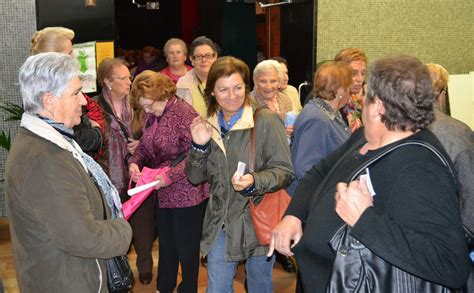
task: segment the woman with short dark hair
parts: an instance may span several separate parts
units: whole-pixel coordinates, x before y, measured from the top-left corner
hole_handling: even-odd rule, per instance
[[[210,198],[205,214],[201,244],[201,253],[208,258],[208,293],[233,292],[233,281],[238,263],[245,260],[247,285],[249,292],[257,292],[268,293],[273,292],[272,279],[272,272],[274,257],[267,258],[265,254],[268,248],[259,243],[250,217],[249,200],[253,200],[251,196],[258,198],[263,194],[283,188],[294,178],[283,123],[276,113],[264,108],[257,112],[255,121],[248,89],[249,75],[249,68],[242,60],[232,57],[218,58],[211,68],[205,92],[209,101],[208,118],[196,117],[191,125],[192,146],[186,165],[186,173],[190,181],[195,184],[210,181]],[[249,166],[249,136],[251,127],[255,129],[255,171],[250,174],[247,167],[242,176],[234,174],[240,161]]]
[[[191,44],[189,51],[189,57],[194,68],[188,72],[177,81],[177,95],[193,106],[193,107],[201,116],[205,117],[207,112],[207,106],[204,91],[205,90],[209,71],[212,65],[216,60],[218,56],[217,48],[213,41],[203,35],[195,39]]]
[[[407,278],[413,281],[398,283],[410,293],[424,289],[412,287],[417,283],[413,278],[421,279],[425,285],[457,289],[463,286],[469,274],[470,262],[460,216],[460,210],[455,179],[449,169],[449,158],[444,162],[437,154],[447,155],[437,138],[426,128],[434,119],[432,105],[434,97],[430,74],[426,66],[417,59],[409,56],[385,57],[375,61],[369,69],[368,88],[362,115],[364,127],[352,135],[348,141],[317,164],[301,179],[285,216],[273,232],[275,248],[280,252],[287,255],[295,254],[301,269],[302,282],[306,292],[323,292],[330,288],[346,285],[338,275],[330,273],[333,268],[345,269],[335,264],[336,255],[344,252],[335,251],[328,243],[343,224],[351,228],[350,236],[383,261],[388,267],[397,268],[409,274]],[[366,286],[369,291],[382,292],[393,285],[386,271],[378,271],[378,276],[371,275],[361,280],[357,274],[351,275],[355,283]],[[386,154],[372,164],[367,165],[372,158]],[[362,171],[362,177],[355,176]]]

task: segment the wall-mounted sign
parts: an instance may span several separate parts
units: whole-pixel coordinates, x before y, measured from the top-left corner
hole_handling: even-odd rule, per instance
[[[83,82],[82,92],[87,93],[92,93],[97,91],[96,78],[97,78],[96,65],[96,42],[91,42],[81,43],[73,45],[74,54],[80,65],[80,77]]]

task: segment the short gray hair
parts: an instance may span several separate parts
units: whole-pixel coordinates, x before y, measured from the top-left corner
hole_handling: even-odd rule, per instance
[[[42,97],[46,93],[50,93],[59,99],[68,86],[70,81],[79,75],[79,65],[75,59],[68,55],[62,53],[48,52],[30,56],[21,67],[19,73],[19,77],[20,89],[23,100],[23,105],[26,113],[34,114],[43,109]]]
[[[279,62],[275,60],[264,60],[257,64],[255,68],[254,67],[253,75],[254,79],[258,77],[265,72],[267,72],[271,70],[275,70],[277,71],[278,79],[280,83],[283,78],[283,70],[282,72],[281,66]]]

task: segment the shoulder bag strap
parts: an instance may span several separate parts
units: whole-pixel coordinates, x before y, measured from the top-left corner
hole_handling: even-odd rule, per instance
[[[361,145],[357,144],[350,147],[337,161],[331,168],[327,174],[326,174],[321,182],[318,186],[313,194],[319,195],[320,196],[313,197],[311,202],[309,206],[314,207],[318,204],[322,197],[321,192],[323,188],[331,177],[339,165],[343,162],[345,157],[349,154],[356,150]]]
[[[426,148],[436,155],[440,160],[448,169],[456,185],[457,185],[457,178],[452,166],[447,158],[433,146],[429,143],[417,140],[410,140],[392,147],[388,149],[367,161],[352,174],[348,183],[356,179],[358,175],[362,172],[367,168],[372,165],[380,159],[391,152],[401,147],[408,145],[416,145],[421,146]],[[462,223],[465,234],[465,238],[471,246],[474,241],[474,234],[468,229],[464,223]],[[339,229],[345,226],[350,227],[345,224]]]
[[[101,94],[98,99],[100,104],[106,113],[111,115],[116,121],[118,123],[121,130],[126,140],[128,141],[129,137],[130,137],[128,131],[126,127],[116,115],[109,104]]]
[[[425,147],[430,150],[441,160],[444,165],[448,167],[451,174],[456,182],[456,177],[454,172],[449,162],[436,148],[429,144],[425,142],[416,140],[411,140],[391,147],[378,154],[367,161],[360,166],[348,177],[349,179],[348,183],[354,180],[367,168],[372,165],[380,159],[391,152],[401,147],[408,145],[419,145]],[[330,170],[316,190],[314,194],[320,194],[321,190],[326,183],[332,175],[339,164],[344,160],[345,156],[355,150],[357,148],[350,148],[337,162]],[[311,206],[313,207],[318,204],[322,197],[321,195],[313,199]]]
[[[254,123],[254,127],[250,129],[249,149],[249,172],[254,172],[255,170],[255,136],[257,121],[257,113],[264,107],[259,107],[255,109],[253,117]]]
[[[453,179],[457,182],[455,173],[448,161],[435,147],[428,143],[422,141],[414,140],[410,140],[397,145],[391,147],[379,154],[370,159],[359,167],[356,171],[354,171],[350,177],[349,182],[355,180],[360,173],[373,164],[382,158],[386,155],[399,148],[408,145],[418,145],[426,148],[435,154],[441,161],[449,170]]]

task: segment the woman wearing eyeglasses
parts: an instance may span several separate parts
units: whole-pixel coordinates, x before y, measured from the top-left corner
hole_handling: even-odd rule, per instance
[[[145,71],[135,78],[132,87],[132,101],[140,106],[148,116],[143,129],[143,135],[135,152],[130,161],[129,170],[135,181],[141,176],[140,172],[144,166],[152,168],[169,168],[169,170],[154,178],[161,181],[156,185],[159,210],[155,221],[159,229],[159,256],[157,286],[158,292],[172,292],[176,286],[179,265],[181,265],[182,280],[178,287],[178,292],[197,292],[199,265],[199,251],[203,218],[206,200],[208,196],[208,188],[206,184],[193,185],[189,182],[184,173],[185,160],[179,160],[187,154],[191,146],[191,135],[190,126],[193,119],[198,115],[191,105],[175,95],[176,87],[172,80],[167,76],[151,71]]]
[[[213,41],[203,36],[200,36],[193,41],[190,47],[189,57],[190,57],[192,64],[194,68],[188,72],[178,80],[177,87],[177,95],[185,100],[192,105],[195,110],[203,117],[207,117],[207,107],[204,92],[209,71],[212,65],[217,60],[217,48]]]
[[[105,155],[100,159],[100,163],[104,166],[110,177],[112,182],[117,189],[123,201],[127,199],[126,191],[129,179],[128,174],[128,168],[124,160],[132,154],[139,142],[131,137],[131,125],[134,115],[130,104],[129,97],[131,82],[131,75],[124,61],[116,58],[107,58],[100,63],[97,74],[98,81],[102,88],[102,93],[94,98],[99,104],[105,118]]]
[[[131,75],[128,68],[123,60],[115,58],[108,58],[101,62],[98,69],[97,79],[102,88],[102,93],[94,98],[100,105],[105,121],[105,143],[103,147],[103,155],[98,161],[108,174],[113,184],[117,189],[121,198],[122,202],[128,199],[127,191],[129,180],[127,159],[134,153],[139,141],[134,139],[132,129],[132,122],[139,115],[135,115],[130,103],[129,95],[131,84]],[[130,219],[133,233],[133,245],[137,254],[137,265],[140,283],[149,284],[152,278],[153,259],[151,253],[154,237],[153,224],[154,202],[152,198],[144,202]]]

